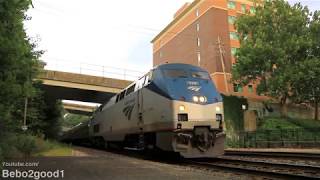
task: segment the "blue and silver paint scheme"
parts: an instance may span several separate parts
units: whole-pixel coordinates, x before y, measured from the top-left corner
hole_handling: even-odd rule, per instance
[[[193,100],[193,96],[206,96],[206,102],[200,104],[210,104],[220,102],[222,102],[222,98],[212,81],[209,75],[206,71],[199,67],[186,64],[165,64],[159,66],[154,70],[153,74],[154,78],[151,82],[160,89],[164,95],[172,100],[179,100],[187,102],[195,103]],[[179,72],[183,71],[187,76],[175,77],[171,77],[165,74],[168,71],[179,71]],[[206,78],[201,78],[193,77],[191,73],[200,73],[206,75]]]
[[[223,107],[222,98],[212,81],[208,73],[203,69],[196,66],[184,64],[164,64],[156,67],[134,82],[113,97],[107,102],[99,107],[88,122],[81,128],[74,128],[75,132],[71,131],[66,135],[65,139],[72,140],[98,140],[102,139],[107,143],[119,142],[124,143],[127,139],[143,136],[152,141],[143,143],[145,147],[153,146],[166,151],[172,151],[180,153],[184,157],[188,158],[211,157],[215,157],[224,154],[224,141],[225,135],[223,131]],[[77,132],[86,129],[85,133]],[[86,134],[82,136],[76,134]]]
[[[225,135],[223,129],[223,107],[222,98],[212,81],[209,75],[206,71],[199,67],[186,64],[165,64],[154,68],[152,82],[145,88],[169,100],[168,103],[159,103],[158,109],[162,109],[166,107],[160,106],[164,104],[171,107],[170,110],[172,110],[162,114],[163,118],[158,121],[168,122],[168,126],[162,126],[167,129],[171,129],[171,137],[167,132],[158,133],[157,139],[163,139],[158,142],[172,141],[172,147],[166,147],[161,144],[157,146],[167,150],[171,148],[185,157],[211,157],[221,155],[225,152],[223,151]],[[209,139],[211,138],[204,147],[200,147],[192,143],[196,135],[195,131]],[[168,71],[185,72],[181,77],[168,76]],[[193,77],[191,73],[200,73],[204,75],[203,77]],[[183,120],[179,119],[180,114],[186,116],[188,120]],[[200,103],[199,97],[204,97],[205,101]],[[198,97],[198,102],[194,101],[194,96]],[[160,97],[153,100],[161,102]]]

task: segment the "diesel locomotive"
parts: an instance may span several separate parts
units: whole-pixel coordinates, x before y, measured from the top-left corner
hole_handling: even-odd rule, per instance
[[[157,148],[166,151],[172,151],[177,153],[186,158],[215,157],[224,154],[224,146],[225,134],[223,130],[223,107],[222,98],[212,81],[209,74],[203,69],[196,66],[185,64],[163,64],[154,68],[119,93],[115,95],[107,102],[101,105],[94,113],[91,119],[76,126],[64,134],[62,138],[64,141],[75,142],[84,142],[108,146],[113,143],[125,147],[138,149]]]

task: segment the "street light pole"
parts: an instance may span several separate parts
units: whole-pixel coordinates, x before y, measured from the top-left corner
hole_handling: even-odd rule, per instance
[[[27,130],[26,119],[27,113],[28,99],[26,96],[25,101],[24,112],[24,116],[22,130],[25,131]]]

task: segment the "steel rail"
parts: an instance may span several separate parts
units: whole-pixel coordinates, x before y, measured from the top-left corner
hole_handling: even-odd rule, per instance
[[[315,166],[303,165],[295,165],[283,163],[276,163],[257,161],[240,160],[236,159],[220,158],[215,159],[208,159],[186,160],[186,162],[190,164],[208,168],[212,168],[217,169],[250,174],[269,177],[287,178],[292,179],[316,179],[320,178],[319,174],[320,172],[320,167]],[[293,169],[296,172],[302,169],[304,173],[291,173]]]
[[[229,150],[225,150],[225,155],[239,155],[254,156],[258,156],[275,157],[281,157],[298,158],[308,158],[316,160],[320,160],[320,155],[319,153],[295,152],[268,152],[250,151],[243,151]]]

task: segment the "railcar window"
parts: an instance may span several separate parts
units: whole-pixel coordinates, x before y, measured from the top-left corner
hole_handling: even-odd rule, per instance
[[[116,101],[117,103],[120,99],[120,94],[117,94]]]
[[[135,84],[131,85],[128,89],[127,88],[126,95],[128,95],[133,92],[135,88]]]
[[[173,78],[186,78],[188,77],[188,73],[186,71],[180,70],[164,70],[164,72],[165,76]]]
[[[120,99],[118,100],[122,100],[123,99],[125,95],[125,91],[122,91],[120,94]]]
[[[199,71],[197,72],[192,72],[191,75],[192,77],[197,78],[209,80],[210,78],[209,79],[209,74],[207,72],[203,72]]]

